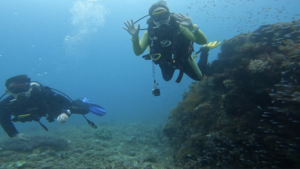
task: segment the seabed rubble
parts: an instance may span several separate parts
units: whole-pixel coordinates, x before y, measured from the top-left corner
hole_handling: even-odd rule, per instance
[[[92,129],[87,125],[65,125],[63,132],[56,128],[51,129],[52,133],[34,133],[41,135],[29,137],[31,140],[26,142],[15,139],[5,139],[0,142],[0,157],[1,159],[0,168],[7,169],[15,168],[30,169],[89,169],[142,169],[181,168],[174,165],[173,152],[172,148],[168,147],[167,139],[163,136],[161,124],[156,126],[152,124],[148,125],[139,123],[131,124],[110,124],[99,124],[96,130]]]

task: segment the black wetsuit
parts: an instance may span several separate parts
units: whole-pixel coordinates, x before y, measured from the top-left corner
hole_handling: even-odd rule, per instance
[[[45,116],[49,122],[53,122],[63,111],[69,109],[72,114],[85,114],[89,113],[89,105],[79,100],[72,102],[65,97],[53,91],[47,86],[43,86],[41,87],[35,87],[32,89],[30,97],[24,101],[14,100],[13,102],[14,96],[9,96],[4,99],[0,102],[0,123],[5,132],[11,137],[15,136],[18,132],[12,122],[16,122],[18,121],[22,122],[31,121],[35,121],[39,122],[41,117]],[[15,117],[11,119],[11,116]],[[45,127],[41,124],[45,129]]]

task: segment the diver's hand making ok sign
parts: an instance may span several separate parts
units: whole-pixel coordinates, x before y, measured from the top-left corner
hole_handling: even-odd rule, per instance
[[[189,30],[193,30],[194,28],[194,26],[191,19],[188,15],[188,14],[187,12],[187,16],[182,15],[184,14],[178,13],[180,14],[176,14],[175,13],[176,17],[180,20],[176,22],[183,26],[188,28]]]
[[[132,18],[131,21],[131,25],[130,23],[127,19],[127,24],[125,21],[124,24],[125,24],[127,28],[123,27],[128,33],[132,35],[132,39],[138,39],[139,29],[140,31],[140,26],[139,24],[137,28],[135,27]]]

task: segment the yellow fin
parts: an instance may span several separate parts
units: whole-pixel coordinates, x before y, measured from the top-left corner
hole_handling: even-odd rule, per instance
[[[211,49],[218,47],[221,43],[220,41],[212,41],[214,42],[210,42],[202,46],[205,47],[206,47],[206,46],[210,48]]]

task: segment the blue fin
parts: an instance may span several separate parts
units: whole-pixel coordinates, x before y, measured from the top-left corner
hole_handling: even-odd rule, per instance
[[[85,98],[81,100],[89,105],[89,111],[94,114],[100,116],[102,116],[106,114],[106,110],[102,107],[96,104],[88,102],[88,100],[89,99]]]
[[[105,115],[106,114],[106,110],[102,107],[96,104],[87,102],[89,104],[90,108],[89,107],[90,112],[96,115],[101,116]]]

